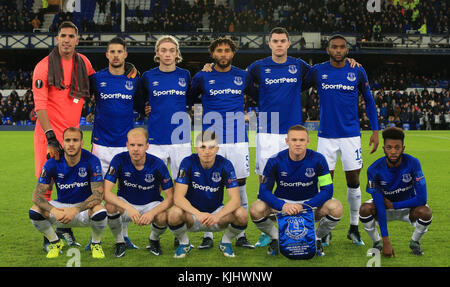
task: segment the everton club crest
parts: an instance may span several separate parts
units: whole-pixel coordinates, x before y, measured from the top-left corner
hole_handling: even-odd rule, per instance
[[[154,177],[153,174],[147,174],[146,173],[145,178],[144,180],[148,183],[150,183],[154,181]]]
[[[292,74],[293,74],[297,73],[297,69],[296,65],[289,65],[288,71]]]
[[[186,87],[186,79],[184,78],[179,78],[178,84],[180,85],[178,86],[185,87]]]
[[[220,173],[218,172],[213,172],[212,177],[212,181],[216,182],[216,183],[220,182],[222,178],[221,177]]]
[[[82,177],[86,177],[87,175],[87,173],[86,168],[82,167],[80,167],[78,173],[79,176]]]
[[[286,229],[285,234],[289,237],[295,240],[298,240],[302,238],[307,234],[308,230],[305,226],[303,218],[299,217],[292,216],[291,218],[287,219],[288,225]]]

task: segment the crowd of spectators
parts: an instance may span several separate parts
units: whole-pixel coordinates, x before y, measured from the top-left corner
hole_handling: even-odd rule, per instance
[[[370,13],[366,6],[366,1],[362,1],[360,6],[351,0],[271,0],[267,1],[245,0],[228,0],[225,5],[215,3],[215,1],[203,0],[188,1],[184,0],[160,0],[152,2],[151,10],[144,10],[139,6],[129,9],[126,4],[126,29],[130,32],[194,32],[203,27],[202,18],[204,14],[208,12],[209,28],[215,32],[266,32],[276,26],[284,26],[291,32],[321,32],[328,33],[335,32],[360,34],[363,41],[374,41],[380,40],[382,33],[405,33],[417,31],[421,33],[448,34],[450,8],[448,2],[444,0],[381,0],[381,13]],[[21,6],[14,1],[0,0],[0,32],[30,32],[42,26],[44,10],[34,13],[25,8],[25,0]],[[81,33],[108,32],[120,32],[121,2],[116,0],[97,0],[99,11],[106,15],[104,21],[98,22],[84,14],[78,23]],[[62,11],[57,13],[49,30],[54,32],[61,21],[71,20],[74,14]]]
[[[0,124],[7,125],[22,125],[27,124],[28,120],[32,125],[36,120],[36,116],[34,112],[34,107],[33,94],[30,89],[20,98],[18,94],[14,89],[9,95],[2,95],[0,91],[0,117],[1,119]]]
[[[39,12],[35,13],[31,12],[26,5],[26,3],[24,0],[22,5],[18,5],[15,1],[0,0],[0,32],[33,32],[33,30],[41,27],[43,19],[43,12]]]
[[[383,89],[375,90],[373,92],[378,114],[378,122],[381,129],[390,125],[394,125],[405,129],[405,124],[412,130],[420,129],[424,130],[439,129],[443,130],[450,129],[450,97],[448,89],[441,89],[439,92],[434,89],[429,89],[416,89],[408,93],[406,90],[387,90]],[[320,118],[320,111],[319,100],[316,90],[306,92],[304,99],[303,118],[304,121],[318,121]],[[358,106],[360,125],[362,130],[369,130],[371,129],[369,120],[365,111],[365,105],[364,100],[360,96]]]
[[[24,71],[20,68],[17,70],[9,70],[5,68],[7,67],[1,66],[0,67],[0,89],[27,89],[31,88],[31,71]]]

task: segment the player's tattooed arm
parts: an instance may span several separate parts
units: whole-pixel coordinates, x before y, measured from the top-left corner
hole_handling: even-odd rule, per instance
[[[37,183],[37,184],[34,190],[32,198],[33,203],[43,210],[50,212],[52,208],[55,208],[53,206],[49,204],[48,200],[44,197],[46,192],[50,187],[50,185],[48,184]]]
[[[91,185],[92,195],[87,198],[86,200],[75,206],[79,211],[80,212],[93,208],[93,207],[102,203],[104,192],[103,182],[92,182],[90,183]]]

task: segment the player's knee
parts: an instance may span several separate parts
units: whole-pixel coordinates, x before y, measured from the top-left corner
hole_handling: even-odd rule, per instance
[[[169,225],[177,225],[181,223],[183,216],[184,213],[182,209],[176,206],[173,206],[168,212],[168,216],[167,220]]]
[[[428,221],[431,220],[432,216],[432,212],[430,208],[427,206],[419,206],[414,209],[415,217],[424,221]]]
[[[117,212],[118,212],[118,208],[114,205],[113,204],[105,203],[105,207],[108,213],[109,214],[113,214]]]
[[[371,215],[375,215],[376,213],[376,208],[374,204],[372,203],[363,203],[360,208],[359,213],[359,215],[363,217],[367,217]]]
[[[165,226],[167,223],[167,217],[168,219],[167,212],[165,211],[163,212],[162,212],[156,215],[155,220],[154,220],[157,225],[160,226]]]
[[[326,202],[329,215],[335,218],[339,218],[342,217],[343,211],[343,206],[341,202],[339,200],[335,199],[331,199]]]
[[[260,200],[258,200],[254,202],[253,203],[250,207],[250,215],[253,220],[259,219],[263,217],[264,217],[267,208],[267,204]]]
[[[247,225],[248,221],[248,214],[246,210],[242,207],[240,207],[234,211],[234,216],[236,220],[234,223],[237,225],[244,226],[242,225]]]

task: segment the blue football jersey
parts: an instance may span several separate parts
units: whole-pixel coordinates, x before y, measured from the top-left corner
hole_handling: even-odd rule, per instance
[[[319,95],[320,113],[320,122],[318,136],[326,138],[340,138],[360,136],[360,129],[358,111],[358,102],[359,92],[363,93],[363,98],[365,102],[366,110],[372,129],[373,130],[378,130],[377,112],[375,103],[370,88],[365,70],[361,67],[351,68],[349,62],[342,68],[334,68],[328,61],[313,66],[306,76],[304,84],[304,88],[311,86],[316,87]]]
[[[416,192],[418,191],[426,193],[426,189],[420,188],[417,191],[420,182],[421,186],[425,186],[425,180],[419,160],[414,157],[407,154],[402,154],[402,161],[400,166],[396,168],[391,168],[387,166],[386,157],[383,157],[377,160],[371,165],[369,167],[367,171],[368,183],[368,187],[373,187],[366,190],[371,194],[375,190],[381,192],[385,197],[395,204],[399,202],[404,202],[416,197]]]
[[[232,66],[230,71],[226,72],[219,72],[214,69],[210,72],[205,72],[201,71],[194,76],[192,82],[191,97],[198,97],[201,93],[201,98],[203,110],[202,125],[203,131],[211,127],[218,136],[219,143],[228,143],[247,142],[248,139],[245,127],[244,100],[244,94],[248,91],[251,81],[249,74],[245,71],[236,67]]]
[[[220,155],[216,155],[215,164],[210,168],[205,170],[201,165],[200,160],[197,154],[192,154],[191,156],[185,157],[181,163],[176,183],[189,185],[186,195],[187,200],[197,209],[202,212],[212,212],[223,205],[224,187],[229,188],[233,188],[238,186],[237,180],[233,166],[231,162]]]
[[[280,134],[286,134],[290,127],[297,124],[302,124],[302,114],[301,93],[302,83],[303,79],[311,67],[305,62],[299,58],[288,57],[286,62],[281,64],[274,62],[270,56],[266,58],[256,61],[247,68],[250,73],[253,80],[258,87],[257,100],[259,109],[258,118],[258,132]]]
[[[53,158],[50,159],[45,163],[40,176],[37,182],[44,184],[50,184],[53,178],[57,192],[57,197],[56,201],[69,204],[77,204],[82,202],[92,195],[91,186],[91,182],[102,182],[103,180],[100,161],[97,157],[86,150],[82,149],[79,163],[72,167],[68,166],[64,157],[61,157],[58,161]]]
[[[409,208],[425,205],[427,200],[426,182],[421,167],[420,162],[415,158],[407,154],[403,154],[401,163],[399,167],[390,168],[387,164],[385,156],[374,162],[367,170],[367,177],[368,181],[366,191],[372,195],[377,211],[377,220],[379,224],[382,237],[388,236],[386,211],[384,199],[385,198],[391,201],[394,209]]]
[[[151,111],[149,115],[148,122],[149,143],[161,145],[172,144],[190,143],[191,137],[191,126],[190,119],[186,110],[187,102],[187,94],[190,87],[191,77],[189,71],[178,67],[172,72],[163,72],[157,67],[143,73],[141,81],[139,91],[151,107]]]
[[[92,75],[90,79],[92,88],[95,94],[95,113],[92,137],[92,143],[109,147],[122,147],[126,146],[128,131],[134,127],[134,118],[133,111],[134,95],[138,79],[138,77],[132,79],[124,75],[114,75],[110,73],[108,67]]]
[[[285,149],[277,154],[276,156],[269,159],[264,169],[259,191],[258,198],[266,202],[273,208],[277,210],[281,210],[284,203],[283,199],[294,201],[307,201],[304,203],[315,207],[319,207],[327,200],[331,198],[333,193],[332,183],[328,183],[322,187],[319,193],[319,177],[328,175],[330,174],[327,162],[323,155],[307,148],[305,157],[299,161],[293,161],[289,156],[289,149]],[[276,187],[272,196],[272,191],[276,183]],[[321,191],[324,187],[324,192]]]
[[[160,193],[160,187],[164,190],[173,187],[173,183],[167,167],[162,160],[150,154],[146,153],[145,167],[141,170],[137,170],[132,163],[129,152],[123,152],[116,155],[112,160],[104,179],[115,183],[118,179],[118,190],[117,195],[122,197],[132,204],[139,205],[144,205],[154,201],[162,201],[163,199]]]

